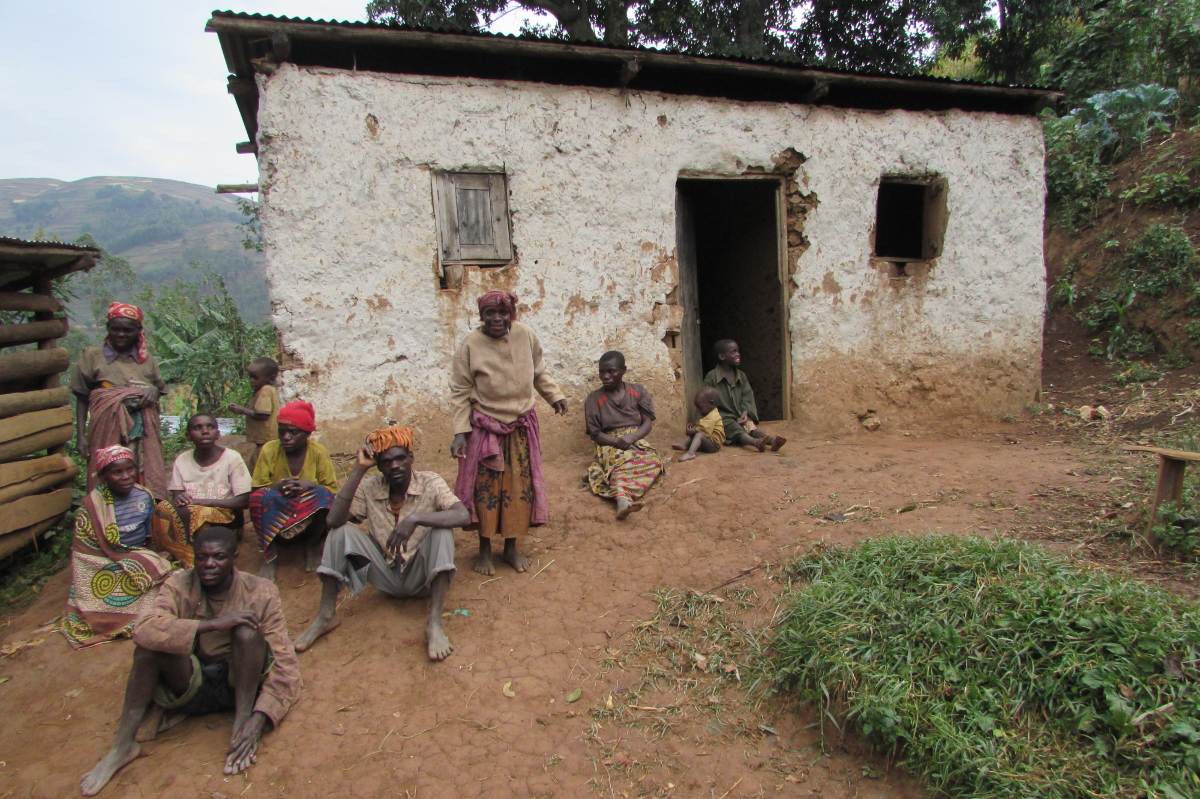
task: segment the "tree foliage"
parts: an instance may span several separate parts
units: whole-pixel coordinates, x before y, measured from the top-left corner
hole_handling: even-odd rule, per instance
[[[188,386],[197,410],[213,413],[223,412],[229,402],[248,404],[250,392],[245,370],[251,360],[258,357],[277,357],[278,344],[271,324],[252,325],[245,322],[228,292],[222,277],[211,271],[200,269],[198,282],[179,281],[172,287],[159,290],[157,298],[153,287],[146,288],[138,300],[147,310],[147,332],[151,349],[158,359],[164,379],[171,383]]]

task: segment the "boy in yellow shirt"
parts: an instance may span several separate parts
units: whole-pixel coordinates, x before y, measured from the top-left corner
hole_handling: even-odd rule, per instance
[[[274,384],[279,374],[279,364],[272,359],[263,357],[253,360],[247,368],[247,374],[254,393],[248,407],[231,403],[227,406],[230,412],[247,416],[245,436],[247,446],[238,448],[251,472],[253,472],[263,445],[267,442],[278,438],[278,414],[282,404]]]

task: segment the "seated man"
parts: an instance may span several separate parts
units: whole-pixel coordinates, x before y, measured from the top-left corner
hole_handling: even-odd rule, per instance
[[[453,528],[470,524],[470,513],[437,473],[413,471],[413,431],[400,426],[374,431],[358,453],[356,467],[339,492],[328,514],[329,532],[318,573],[322,583],[322,599],[316,620],[295,642],[296,651],[305,651],[322,635],[340,625],[336,610],[337,594],[344,583],[356,595],[368,582],[387,594],[398,598],[431,597],[431,606],[426,628],[429,659],[437,661],[447,658],[454,650],[442,627],[443,605],[455,568]],[[366,525],[367,532],[346,522],[351,518]],[[381,473],[362,479],[373,464]]]
[[[256,762],[258,742],[266,726],[276,727],[296,700],[302,685],[296,655],[289,639],[278,592],[272,582],[236,570],[237,536],[228,527],[212,526],[200,532],[194,540],[194,568],[174,573],[163,585],[154,602],[136,621],[132,635],[136,647],[114,746],[80,784],[84,796],[97,795],[117,771],[140,756],[140,748],[134,736],[151,706],[185,715],[200,715],[227,710],[235,710],[230,746],[224,764],[225,775],[241,773]]]

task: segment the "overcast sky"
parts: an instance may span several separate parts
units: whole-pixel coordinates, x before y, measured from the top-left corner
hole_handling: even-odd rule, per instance
[[[215,0],[0,0],[0,178],[36,177],[70,180],[99,175],[163,177],[201,184],[258,182],[254,155],[236,155],[235,144],[247,138],[233,99],[225,90],[227,71],[216,35],[203,32]],[[343,20],[363,20],[367,0],[238,0],[219,7],[242,12]],[[520,27],[518,13],[511,13],[501,22],[504,32]]]

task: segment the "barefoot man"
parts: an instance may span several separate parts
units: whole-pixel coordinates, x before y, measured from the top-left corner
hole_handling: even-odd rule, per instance
[[[256,762],[259,740],[264,731],[276,727],[297,699],[302,684],[296,654],[290,642],[277,588],[272,582],[236,570],[237,537],[228,527],[212,526],[198,533],[193,543],[195,568],[174,573],[163,585],[154,602],[139,618],[133,628],[134,654],[116,739],[110,751],[80,782],[84,796],[97,795],[117,771],[140,756],[140,748],[135,738],[145,718],[149,738],[183,716],[235,710],[232,734],[223,771],[228,775],[240,773]],[[163,719],[163,712],[172,713],[174,718]]]
[[[430,597],[430,611],[426,628],[429,659],[439,662],[454,650],[441,625],[444,602],[455,569],[453,528],[469,524],[471,515],[437,473],[413,470],[413,435],[410,429],[397,426],[374,431],[358,453],[356,466],[335,499],[328,516],[329,531],[318,572],[322,585],[322,599],[316,620],[295,642],[296,651],[306,651],[320,636],[341,624],[336,612],[337,595],[345,583],[355,595],[368,583],[396,598]],[[376,466],[380,473],[363,478],[372,466]],[[366,522],[366,531],[346,521]]]
[[[494,575],[491,536],[505,539],[502,559],[519,572],[526,572],[531,562],[517,551],[518,539],[548,520],[548,505],[541,461],[540,430],[535,406],[538,394],[552,405],[556,414],[567,413],[567,400],[547,371],[539,339],[530,327],[515,320],[518,297],[511,292],[491,291],[478,298],[481,325],[464,339],[453,359],[450,384],[454,431],[451,454],[460,459],[455,492],[471,514],[471,528],[479,532],[479,556],[473,569],[481,574]]]

